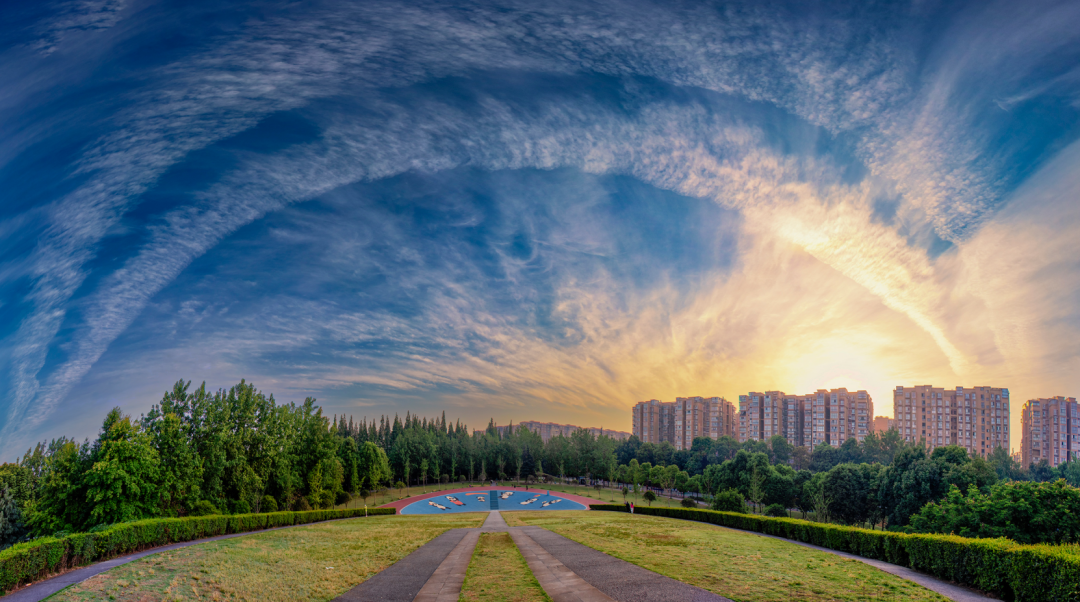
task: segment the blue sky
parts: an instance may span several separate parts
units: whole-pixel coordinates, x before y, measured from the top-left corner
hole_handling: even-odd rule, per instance
[[[41,438],[94,435],[108,407],[140,414],[178,377],[224,388],[245,377],[285,402],[314,395],[329,412],[371,417],[405,411],[460,417],[470,422],[540,419],[629,430],[629,406],[643,399],[847,386],[869,389],[884,416],[894,385],[1007,386],[1015,399],[1077,394],[1080,365],[1080,205],[1080,6],[1071,2],[851,3],[442,2],[185,3],[81,0],[50,3],[10,2],[0,7],[0,452],[7,460]]]

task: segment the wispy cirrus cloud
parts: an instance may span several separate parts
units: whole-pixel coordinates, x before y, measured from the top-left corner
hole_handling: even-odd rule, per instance
[[[631,176],[652,186],[711,201],[739,213],[744,235],[760,242],[741,253],[747,263],[757,254],[804,253],[869,295],[868,305],[898,312],[927,335],[957,377],[974,374],[995,358],[977,327],[956,320],[958,267],[927,252],[926,239],[965,245],[1017,184],[1048,157],[1023,155],[1024,170],[1008,167],[1026,145],[1054,147],[1053,136],[995,146],[995,137],[1012,126],[981,127],[984,107],[1006,97],[1014,107],[1040,97],[1028,81],[982,84],[988,73],[1055,69],[1053,56],[1076,49],[1075,33],[1063,28],[1075,8],[1065,2],[1035,13],[1000,4],[953,13],[879,7],[803,9],[786,5],[663,6],[603,3],[508,7],[331,3],[248,20],[242,28],[221,30],[179,59],[132,71],[137,81],[73,163],[59,170],[78,185],[50,203],[37,248],[28,256],[6,259],[8,287],[28,279],[32,284],[19,301],[29,307],[5,341],[11,393],[1,431],[6,439],[47,419],[153,300],[196,260],[242,228],[274,212],[358,182],[370,182],[409,172],[431,173],[468,167],[485,170],[560,169]],[[176,206],[149,207],[156,180],[205,148],[229,154],[209,185],[193,187]],[[292,111],[315,125],[317,133],[299,142],[228,147],[228,139],[272,116]],[[602,291],[588,289],[588,300],[566,301],[558,307],[588,307],[567,322],[580,338],[599,315],[631,311],[632,304],[601,308]],[[99,255],[130,215],[142,212],[128,250],[105,268]],[[120,45],[141,29],[136,21],[117,34],[102,34],[102,45]],[[453,361],[440,368],[428,357],[416,375],[462,371]],[[1057,86],[1054,93],[1076,93],[1067,73],[1055,73]],[[482,321],[468,321],[446,339],[482,330]],[[602,374],[620,374],[615,356],[596,364]],[[479,363],[475,378],[491,382],[494,365]],[[957,25],[941,36],[931,22],[955,18]],[[993,31],[1007,25],[1013,33],[999,49]],[[551,366],[593,365],[572,354]],[[528,337],[501,334],[493,339],[509,346]],[[564,280],[557,287],[569,300],[576,285]],[[965,289],[969,305],[987,303],[978,293]],[[610,399],[629,392],[597,387]],[[23,217],[0,214],[8,225]],[[590,358],[605,355],[585,345]],[[882,201],[894,208],[884,219]]]

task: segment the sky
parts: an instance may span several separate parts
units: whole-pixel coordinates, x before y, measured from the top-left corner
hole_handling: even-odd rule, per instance
[[[891,391],[898,385],[1007,387],[1012,394],[1012,449],[1018,449],[1021,402],[1080,390],[1080,2],[588,2],[263,2],[96,0],[0,4],[0,459],[12,460],[40,439],[94,437],[110,407],[141,415],[179,378],[225,389],[244,378],[283,403],[315,396],[328,415],[446,414],[473,427],[532,419],[630,431],[630,409],[636,401],[779,390],[797,394],[838,387],[870,391],[878,415],[892,416]]]

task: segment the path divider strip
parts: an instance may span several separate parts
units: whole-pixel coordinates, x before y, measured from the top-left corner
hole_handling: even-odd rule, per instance
[[[478,541],[480,530],[470,530],[440,564],[414,599],[414,602],[457,602],[461,592],[467,569]]]
[[[588,583],[539,545],[519,528],[513,528],[508,531],[530,569],[543,589],[554,602],[615,602],[613,599]]]

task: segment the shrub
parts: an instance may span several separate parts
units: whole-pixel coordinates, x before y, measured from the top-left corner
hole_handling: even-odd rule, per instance
[[[342,518],[363,517],[366,510],[361,509],[329,510],[305,512],[285,512],[223,516],[219,514],[195,517],[151,519],[113,525],[95,533],[79,533],[57,537],[44,537],[0,551],[0,594],[20,585],[54,573],[158,546],[232,533],[241,533],[275,527],[303,524]],[[394,508],[377,508],[366,511],[371,516],[394,514]]]
[[[245,500],[237,500],[232,505],[232,514],[247,514],[251,513],[250,504]]]
[[[683,507],[688,508],[697,508],[697,502],[692,498],[686,497],[680,502]]]
[[[443,474],[441,477],[441,481],[443,484],[447,484],[449,482],[450,478],[448,474]]]
[[[278,505],[276,499],[269,495],[265,495],[262,499],[260,506],[261,511],[264,513],[270,513],[278,511]]]
[[[781,504],[771,504],[766,508],[765,513],[767,516],[774,517],[788,517],[788,512],[786,508]]]
[[[743,495],[737,489],[727,489],[714,496],[711,504],[711,508],[716,511],[735,512],[745,512],[745,503]]]
[[[466,478],[465,475],[459,475],[459,482],[465,482]]]
[[[786,518],[776,518],[738,513],[676,508],[637,508],[636,513],[696,521],[777,536],[904,566],[950,581],[982,590],[1006,600],[1021,600],[1027,602],[1080,602],[1080,556],[1076,546],[1026,545],[1006,539],[973,539],[950,535],[928,535],[872,530]],[[626,512],[623,505],[592,505],[591,510]]]
[[[295,505],[296,511],[311,511],[312,509],[306,497],[301,496],[297,501]]]
[[[966,497],[954,484],[944,499],[929,503],[910,519],[910,532],[933,533],[954,533],[966,537],[1005,537],[1021,543],[1074,543],[1080,540],[1080,489],[1070,486],[1063,478],[1055,482],[1039,483],[1016,481],[998,483],[990,487],[986,495],[973,485],[969,487]]]
[[[338,505],[346,504],[352,499],[349,493],[342,491],[337,494],[335,502]]]
[[[221,513],[209,500],[200,500],[193,505],[187,514],[192,517],[198,517],[216,515],[220,515]]]

